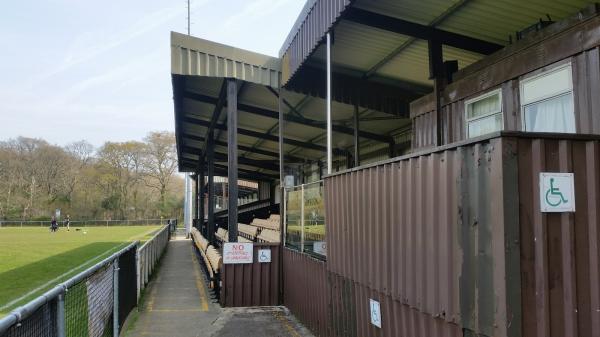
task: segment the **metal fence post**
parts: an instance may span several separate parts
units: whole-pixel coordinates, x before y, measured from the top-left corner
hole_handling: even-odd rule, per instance
[[[66,330],[65,307],[65,295],[66,294],[62,293],[58,295],[57,302],[56,326],[57,328],[57,337],[66,337]]]
[[[119,258],[117,257],[114,262],[113,273],[113,337],[119,337]]]
[[[140,296],[141,292],[141,288],[140,275],[141,275],[140,270],[140,259],[139,244],[137,248],[136,246],[135,262],[136,268],[137,291],[136,303],[139,303]]]

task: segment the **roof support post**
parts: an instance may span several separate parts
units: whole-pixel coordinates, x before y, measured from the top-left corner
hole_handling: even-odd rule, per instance
[[[200,178],[199,180],[200,175],[197,170],[194,174],[194,192],[192,193],[194,196],[194,203],[193,201],[194,209],[194,215],[191,217],[194,219],[192,223],[193,226],[196,227],[198,226],[198,219],[200,219],[200,203],[198,203],[198,199],[200,198]]]
[[[205,163],[204,156],[200,156],[199,175],[198,174],[199,187],[198,191],[199,197],[198,201],[199,203],[199,212],[198,217],[200,226],[199,230],[203,233],[205,218],[205,201],[204,203],[205,192],[204,188],[205,184]]]
[[[227,128],[228,150],[228,230],[229,242],[237,242],[238,240],[238,192],[238,175],[237,128],[238,114],[237,105],[237,85],[236,80],[228,79],[227,82]]]
[[[326,101],[327,109],[327,172],[329,174],[333,173],[332,172],[332,127],[331,104],[331,32],[327,32],[326,38],[327,58],[327,103]]]
[[[443,119],[442,114],[442,108],[441,95],[443,91],[445,81],[444,77],[445,73],[444,69],[442,44],[438,41],[432,40],[428,40],[429,58],[430,79],[434,79],[434,93],[436,105],[436,122],[435,145],[439,146],[443,145],[443,127],[442,123]]]
[[[284,128],[284,120],[282,96],[282,90],[283,89],[279,88],[278,103],[278,133],[279,165],[279,171],[280,186],[283,192],[284,184],[284,134],[283,136]]]
[[[206,237],[210,244],[214,244],[215,218],[214,214],[215,200],[214,172],[214,146],[213,141],[214,137],[214,133],[210,132],[208,135],[207,151],[208,167],[208,206],[208,221],[206,233]]]
[[[280,196],[279,210],[280,218],[280,243],[285,246],[286,225],[285,221],[287,209],[286,210],[284,178],[284,126],[283,99],[283,90],[281,87],[281,81],[282,77],[280,72],[279,74],[279,81],[280,85],[278,91],[278,137],[279,167],[279,185],[280,187],[278,192]],[[279,284],[283,284],[284,277],[283,270],[283,249],[279,249]],[[283,291],[283,287],[279,287],[279,297],[283,303],[283,300],[285,295]],[[271,204],[274,204],[274,194],[271,197]]]
[[[355,103],[354,106],[354,160],[354,165],[355,167],[360,166],[360,150],[359,145],[360,147],[359,141],[360,143],[359,134],[359,111],[358,104]]]

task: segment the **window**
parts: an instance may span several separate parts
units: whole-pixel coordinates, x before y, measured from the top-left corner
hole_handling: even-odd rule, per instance
[[[521,107],[523,127],[523,131],[540,132],[575,133],[575,123],[572,78],[571,64],[566,64],[525,80],[521,82]]]
[[[499,89],[465,102],[467,136],[466,137],[471,138],[502,130],[503,126],[502,105],[501,91]]]
[[[324,189],[323,180],[294,187],[287,187],[285,190],[285,246],[313,256],[324,259],[326,258],[326,246],[324,196]]]

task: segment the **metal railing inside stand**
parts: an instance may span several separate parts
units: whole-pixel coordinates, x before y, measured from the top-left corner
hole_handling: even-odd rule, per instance
[[[140,286],[145,286],[169,239],[169,226],[165,226],[150,240],[138,249],[139,242],[134,242],[76,276],[58,285],[41,296],[11,312],[0,320],[0,337],[100,337],[117,336],[127,316],[138,303]]]
[[[139,301],[141,291],[144,290],[149,281],[149,279],[153,272],[168,243],[175,224],[170,226],[166,226],[162,229],[150,240],[145,243],[139,248],[137,253],[138,267],[138,277],[137,298]]]

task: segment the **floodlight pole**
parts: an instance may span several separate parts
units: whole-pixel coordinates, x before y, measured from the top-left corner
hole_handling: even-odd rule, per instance
[[[191,10],[190,9],[190,0],[187,0],[187,34],[188,36],[191,35],[190,22],[191,21],[190,14]]]

